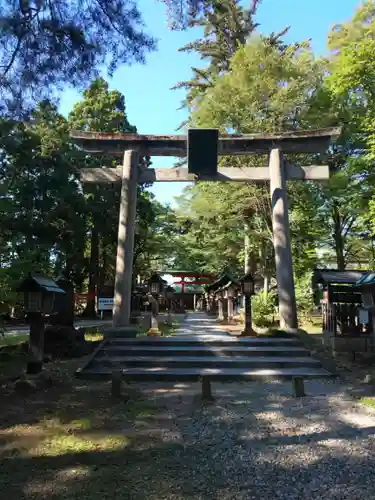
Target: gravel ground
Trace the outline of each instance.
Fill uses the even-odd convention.
[[[145,388],[149,398],[163,399],[171,424],[163,429],[162,439],[168,452],[160,453],[155,449],[152,476],[163,477],[169,486],[160,497],[156,491],[149,492],[152,498],[176,500],[189,499],[247,500],[254,499],[375,499],[375,413],[371,410],[357,405],[346,395],[343,387],[337,381],[312,381],[306,384],[309,396],[299,400],[290,397],[291,387],[288,383],[262,384],[258,383],[215,385],[216,402],[205,406],[198,400],[199,385],[159,386],[155,392]],[[135,488],[129,498],[141,498],[142,493]]]
[[[153,389],[146,385],[143,389],[148,399],[164,406],[168,416],[161,427],[161,440],[164,446],[150,451],[153,457],[152,478],[158,477],[156,484],[151,479],[149,494],[151,498],[172,500],[203,499],[227,500],[274,499],[375,499],[375,411],[354,403],[339,380],[305,381],[307,397],[300,399],[291,398],[291,383],[260,383],[212,384],[216,399],[213,404],[202,404],[199,398],[200,388],[198,384],[163,385]],[[201,333],[202,317],[190,315],[180,331],[188,329],[190,333]],[[145,490],[133,488],[130,499],[141,499]],[[212,318],[204,318],[205,333],[213,329]]]

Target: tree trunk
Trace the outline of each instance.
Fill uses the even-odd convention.
[[[344,248],[345,246],[344,238],[342,232],[342,221],[340,213],[338,207],[334,206],[332,212],[332,216],[334,224],[333,241],[334,239],[334,249],[336,254],[336,258],[337,266],[338,270],[345,270],[346,265],[345,260]]]
[[[343,250],[342,246],[343,245],[337,244],[342,242],[337,242],[336,245],[336,254],[337,266],[338,270],[345,270],[346,266],[345,259],[343,252]]]
[[[97,284],[98,280],[99,249],[99,234],[97,226],[94,220],[93,226],[91,230],[91,245],[90,254],[89,271],[88,294],[88,298],[86,307],[83,313],[83,316],[90,317],[96,317],[96,309],[95,305]]]
[[[107,255],[104,249],[104,244],[102,241],[101,248],[101,264],[99,272],[99,274],[98,291],[102,290],[105,284],[106,273],[107,269]]]
[[[251,273],[252,269],[252,262],[250,248],[250,238],[249,234],[250,230],[248,223],[244,222],[244,255],[245,253],[244,262],[244,270],[245,274],[247,274]]]

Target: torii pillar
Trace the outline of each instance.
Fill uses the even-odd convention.
[[[278,292],[280,328],[288,331],[292,331],[298,329],[297,311],[293,273],[292,256],[289,221],[288,204],[286,193],[286,174],[282,151],[277,148],[271,150],[270,155],[269,167],[270,173],[270,185],[272,212],[273,242],[275,255],[276,273]]]
[[[114,297],[113,318],[113,329],[118,333],[125,333],[130,327],[131,305],[132,277],[133,265],[134,243],[137,197],[138,171],[139,154],[137,150],[126,150],[124,156],[122,171],[120,203],[118,233],[118,240],[116,262],[115,289]]]

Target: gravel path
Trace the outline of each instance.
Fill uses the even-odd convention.
[[[158,399],[167,409],[169,424],[162,430],[162,440],[166,450],[152,450],[153,462],[152,476],[163,477],[168,487],[160,497],[155,490],[151,498],[236,500],[261,499],[375,499],[375,415],[372,411],[357,405],[346,395],[342,387],[334,381],[314,381],[306,384],[309,396],[298,401],[290,397],[290,384],[214,384],[216,399],[215,404],[203,405],[199,400],[199,385],[158,386],[155,393],[148,387],[148,397]],[[133,491],[131,498],[141,498],[141,492]]]
[[[167,417],[161,426],[161,440],[164,445],[148,450],[153,458],[149,487],[150,498],[175,500],[198,499],[230,500],[272,499],[375,499],[375,411],[354,403],[338,380],[306,381],[307,397],[298,400],[291,397],[291,383],[260,383],[212,384],[216,401],[212,404],[202,404],[199,398],[200,388],[198,384],[174,384],[143,387],[148,399],[165,406]],[[196,317],[189,321],[190,333],[199,333]],[[144,491],[132,489],[131,499],[141,499]]]

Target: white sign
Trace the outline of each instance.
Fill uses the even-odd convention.
[[[98,303],[97,307],[99,311],[107,310],[111,310],[113,309],[114,299],[112,298],[104,298],[98,297]]]
[[[359,322],[362,324],[368,324],[369,322],[369,314],[368,310],[364,309],[359,309]]]

